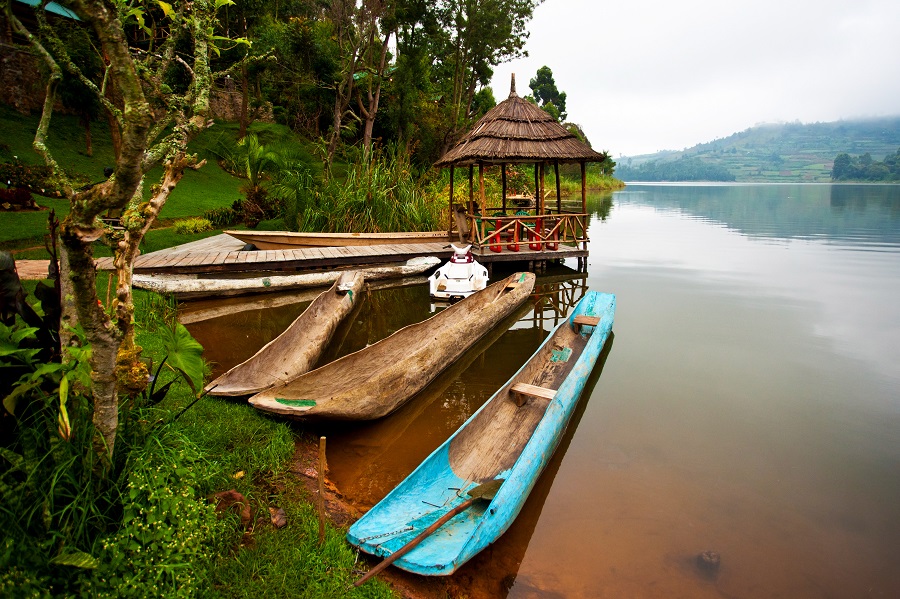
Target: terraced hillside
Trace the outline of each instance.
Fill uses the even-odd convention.
[[[835,155],[844,152],[854,156],[868,153],[876,160],[882,160],[886,155],[895,153],[900,147],[900,116],[878,119],[806,124],[794,123],[757,126],[721,139],[697,145],[682,151],[672,151],[617,159],[616,177],[626,181],[647,180],[698,180],[686,177],[678,179],[671,174],[681,164],[695,172],[697,162],[717,167],[734,176],[734,180],[748,182],[831,182],[831,169]],[[656,173],[664,171],[666,178],[654,177]],[[658,168],[665,163],[667,169]]]

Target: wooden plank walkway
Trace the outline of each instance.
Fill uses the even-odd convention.
[[[446,242],[299,249],[243,251],[244,243],[226,234],[221,234],[202,240],[139,256],[135,261],[134,272],[180,274],[268,271],[300,271],[337,268],[358,265],[401,262],[420,256],[433,256],[448,260],[453,251]],[[528,249],[526,244],[521,244],[518,252],[511,251],[505,246],[500,254],[483,248],[474,251],[477,260],[484,263],[516,261],[534,262],[571,257],[586,257],[588,252],[575,247],[561,245],[557,251],[537,251]],[[113,270],[112,258],[100,258],[96,262],[98,270]]]

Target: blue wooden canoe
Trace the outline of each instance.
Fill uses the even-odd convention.
[[[488,481],[499,479],[504,481],[491,500],[478,501],[451,519],[393,563],[399,568],[422,575],[449,575],[505,532],[519,513],[526,499],[559,443],[591,372],[611,332],[615,309],[615,295],[590,291],[579,303],[569,318],[557,327],[515,375],[401,483],[350,528],[347,537],[350,543],[373,555],[388,557],[468,498],[466,492]]]

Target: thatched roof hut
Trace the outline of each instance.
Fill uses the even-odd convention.
[[[502,207],[506,211],[506,165],[514,163],[535,163],[535,197],[537,214],[544,214],[544,171],[547,164],[553,164],[556,176],[557,211],[561,213],[559,174],[559,163],[577,163],[581,164],[582,192],[582,213],[586,212],[586,162],[603,162],[609,156],[597,152],[581,141],[548,113],[536,105],[518,96],[513,73],[509,97],[486,113],[466,135],[434,164],[439,167],[449,167],[451,171],[450,203],[452,213],[454,200],[453,171],[456,166],[469,166],[469,212],[474,208],[473,167],[478,164],[480,199],[483,206],[485,199],[483,172],[485,165],[501,165],[503,182]]]
[[[440,167],[469,165],[483,163],[488,164],[549,162],[564,163],[602,162],[606,156],[595,151],[581,141],[548,113],[534,104],[518,96],[515,87],[515,76],[513,75],[509,97],[487,112],[459,142],[434,164]]]

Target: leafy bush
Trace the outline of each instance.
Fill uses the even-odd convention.
[[[0,524],[5,540],[0,552],[0,597],[23,593],[32,596],[71,595],[80,588],[84,596],[155,596],[162,585],[166,595],[188,596],[203,579],[202,560],[216,534],[210,508],[203,498],[215,470],[204,463],[198,468],[197,450],[172,434],[152,406],[161,401],[175,380],[185,380],[196,397],[205,371],[201,347],[180,323],[161,327],[154,336],[160,339],[165,356],[156,370],[157,380],[164,365],[175,373],[175,379],[146,391],[146,369],[138,388],[120,403],[117,443],[110,465],[100,464],[96,458],[90,394],[90,348],[80,330],[74,330],[74,341],[60,357],[56,332],[58,296],[45,290],[42,304],[29,305],[9,254],[0,253],[0,362],[2,407],[0,439]]]
[[[241,213],[232,207],[222,207],[206,211],[203,215],[204,219],[210,222],[213,227],[217,229],[233,226],[241,221]]]
[[[127,484],[122,491],[124,496],[122,525],[116,533],[102,540],[98,569],[82,590],[86,597],[191,597],[208,586],[209,564],[218,544],[226,540],[221,527],[217,524],[214,506],[202,498],[202,493],[209,490],[210,473],[218,470],[205,461],[199,448],[186,437],[169,428],[150,438],[144,447],[129,456]]]
[[[214,228],[211,222],[204,218],[191,218],[187,219],[181,220],[175,222],[174,225],[175,232],[179,234],[190,234],[203,232],[212,230]]]
[[[8,187],[15,188],[41,188],[46,186],[46,181],[52,176],[52,169],[47,166],[39,166],[26,164],[15,158],[12,162],[0,163],[0,182],[6,183]]]

